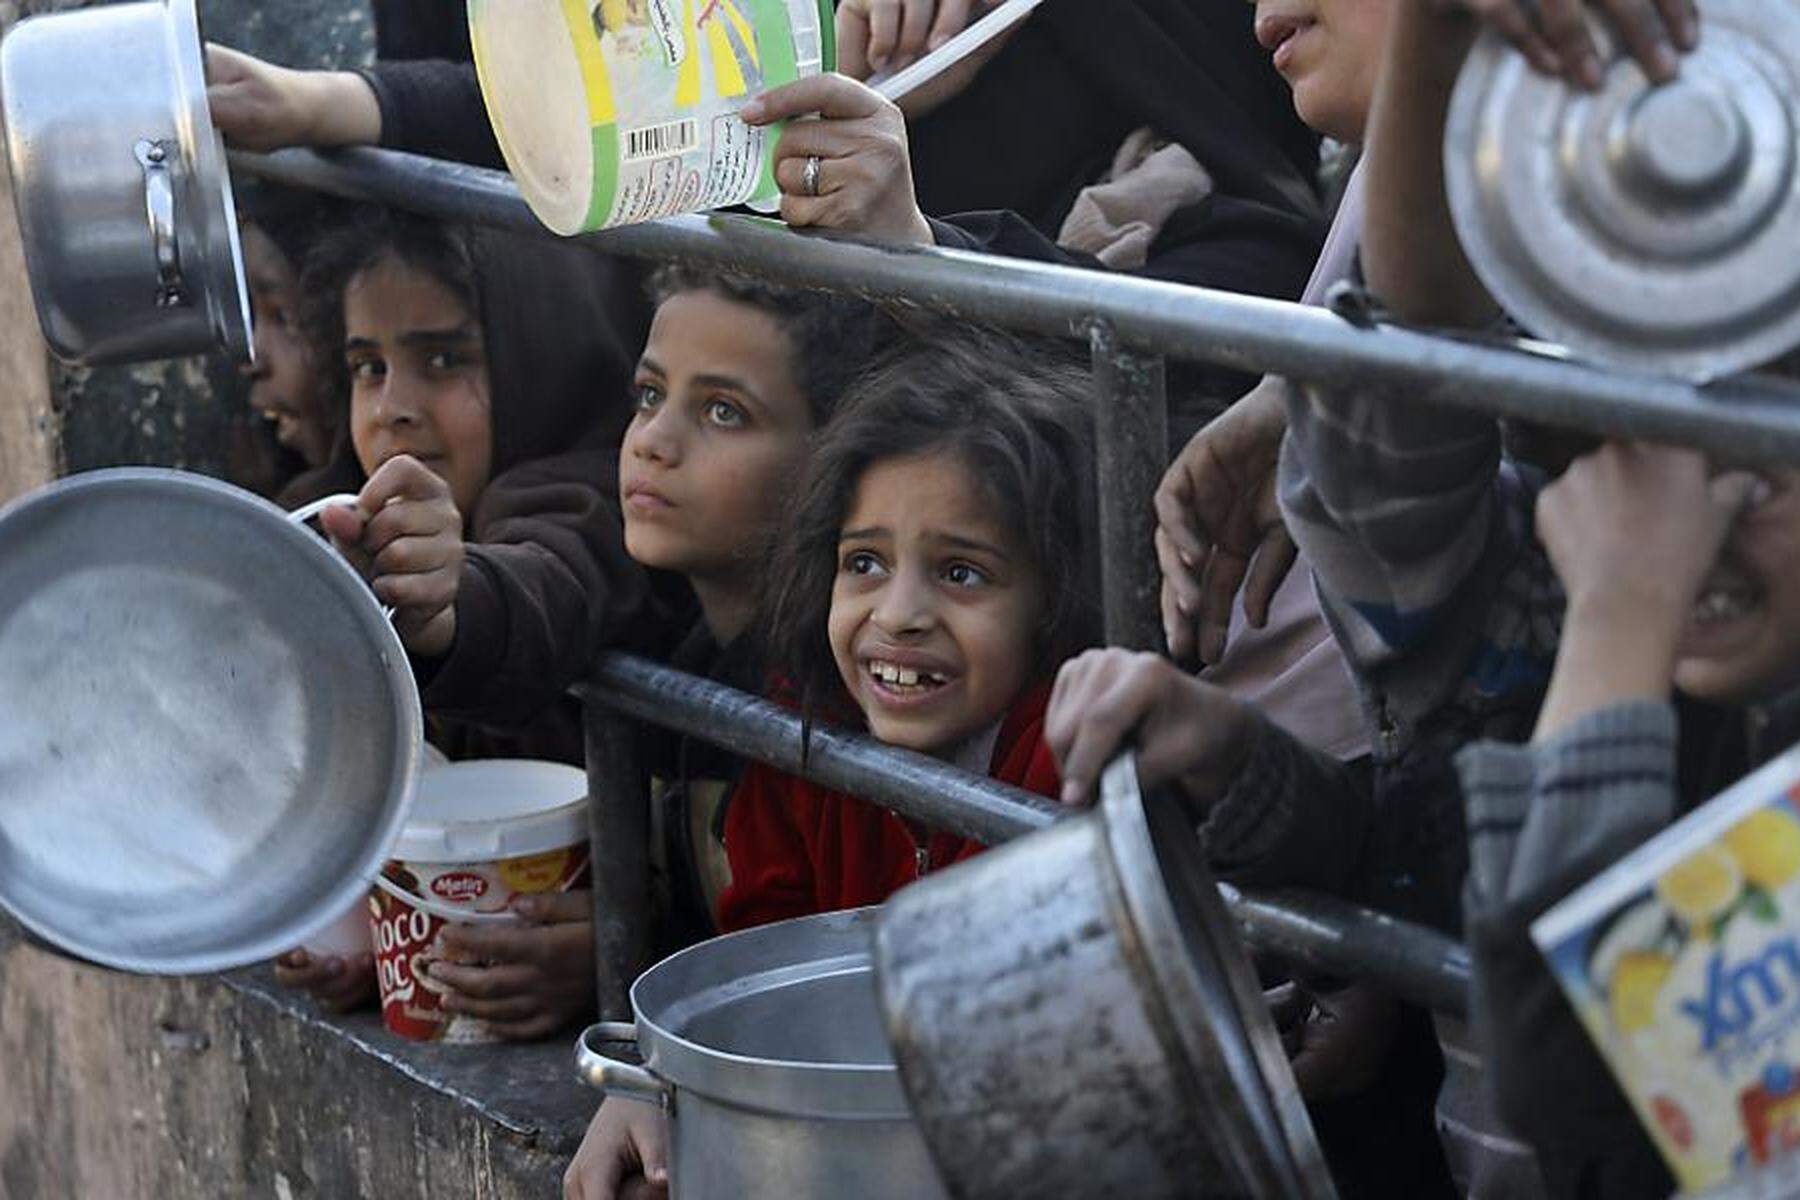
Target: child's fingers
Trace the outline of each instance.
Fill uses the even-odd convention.
[[[366,523],[363,513],[357,508],[347,505],[334,505],[320,510],[318,517],[321,528],[333,541],[342,545],[359,545],[363,539]]]
[[[1201,584],[1202,598],[1199,610],[1199,653],[1203,663],[1214,664],[1222,658],[1226,647],[1233,604],[1249,565],[1244,556],[1217,545],[1207,561]]]
[[[1537,22],[1538,29],[1563,66],[1563,73],[1573,81],[1591,89],[1598,87],[1602,79],[1602,67],[1588,27],[1582,0],[1539,0]]]
[[[429,537],[455,535],[460,541],[461,515],[447,495],[434,500],[422,501],[404,500],[388,504],[369,518],[362,535],[363,543],[370,552],[377,554],[398,539],[412,537]]]
[[[1256,553],[1243,586],[1243,601],[1247,622],[1251,628],[1260,630],[1266,627],[1273,599],[1297,560],[1297,547],[1284,525],[1278,525],[1266,534]]]
[[[457,579],[449,571],[435,571],[425,574],[380,574],[369,586],[380,601],[391,608],[412,611],[415,620],[422,614],[435,615],[451,605],[455,600]]]
[[[1044,737],[1054,756],[1060,762],[1073,740],[1088,699],[1086,694],[1089,680],[1099,663],[1118,652],[1114,650],[1089,650],[1065,662],[1056,675],[1046,710]]]
[[[515,994],[486,999],[472,997],[458,990],[442,993],[440,1001],[443,1008],[447,1011],[491,1022],[516,1023],[541,1020],[543,1013],[542,997],[528,993]]]
[[[447,956],[465,960],[501,963],[521,963],[531,961],[531,955],[541,934],[521,921],[491,924],[447,926],[440,935],[439,942]]]
[[[1679,64],[1662,11],[1652,0],[1603,0],[1615,27],[1630,53],[1653,82],[1665,82],[1675,77],[1679,69]]]
[[[871,30],[869,15],[864,5],[842,2],[836,8],[835,21],[838,56],[837,69],[851,79],[865,80],[874,72],[869,60]]]
[[[1192,667],[1196,658],[1196,642],[1192,623],[1182,609],[1168,576],[1164,575],[1159,591],[1159,602],[1166,652],[1173,661]]]
[[[534,923],[546,925],[589,922],[593,919],[592,892],[588,889],[579,889],[565,892],[527,895],[516,899],[512,904],[512,910],[521,917]]]
[[[1163,526],[1159,525],[1153,535],[1153,542],[1164,587],[1170,591],[1177,611],[1190,621],[1198,615],[1203,599],[1201,584],[1206,558],[1205,553],[1190,561],[1186,560]]]
[[[1699,15],[1695,0],[1657,0],[1659,11],[1678,48],[1689,52],[1697,46],[1699,38]]]
[[[1063,784],[1060,800],[1066,804],[1080,804],[1093,795],[1102,771],[1124,746],[1128,733],[1137,725],[1143,714],[1128,680],[1122,680],[1105,688],[1077,725],[1061,764]]]
[[[358,496],[358,507],[365,513],[379,513],[393,500],[403,498],[422,500],[449,495],[449,488],[443,479],[411,455],[399,455],[382,464],[369,479]]]
[[[455,993],[445,993],[446,1004],[452,994],[464,1000],[482,1002],[513,998],[535,996],[541,977],[537,968],[512,963],[484,966],[465,965],[438,958],[428,966],[430,977],[449,986]],[[529,1013],[522,1012],[511,1015],[514,1020]]]
[[[1210,539],[1197,513],[1194,501],[1195,483],[1183,455],[1165,473],[1152,498],[1159,528],[1186,568],[1197,570],[1207,551]]]
[[[932,23],[927,42],[927,49],[933,52],[968,26],[972,0],[940,0],[936,16]]]
[[[396,538],[374,553],[373,566],[377,575],[421,575],[442,569],[452,561],[461,540],[448,538],[442,532],[434,532],[428,535],[407,535]]]
[[[889,64],[899,37],[901,22],[901,15],[897,0],[872,0],[869,9],[869,37],[867,47],[867,62],[875,70],[885,70]]]

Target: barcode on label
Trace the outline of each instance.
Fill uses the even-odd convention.
[[[626,130],[625,159],[630,160],[660,157],[682,153],[694,148],[698,142],[698,121],[690,118],[655,125]]]

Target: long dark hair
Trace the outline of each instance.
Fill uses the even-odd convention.
[[[1063,361],[1056,347],[1025,343],[1009,335],[964,328],[919,336],[878,364],[851,389],[815,447],[768,577],[770,591],[764,606],[773,660],[795,688],[806,715],[850,716],[849,699],[832,656],[827,629],[841,530],[860,478],[877,462],[936,452],[960,455],[987,491],[1001,521],[1028,548],[1048,601],[1036,641],[1045,672],[1093,642],[1097,634],[1092,425],[1086,402],[1087,375]]]

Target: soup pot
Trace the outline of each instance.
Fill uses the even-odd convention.
[[[404,648],[365,582],[326,542],[265,501],[224,483],[172,471],[128,469],[78,475],[0,507],[0,826],[0,904],[36,935],[70,954],[122,969],[156,973],[208,972],[258,962],[300,944],[364,894],[407,815],[421,758],[421,707]]]
[[[212,127],[206,96],[202,44],[193,0],[145,0],[33,17],[17,24],[0,45],[0,82],[14,201],[35,303],[44,337],[57,357],[86,364],[150,359],[221,350],[242,361],[250,358],[250,316],[234,207],[222,142]]]
[[[644,973],[630,989],[636,1024],[604,1023],[585,1030],[578,1046],[578,1071],[587,1082],[609,1095],[657,1104],[669,1115],[671,1193],[694,1200],[728,1196],[748,1200],[928,1200],[945,1195],[925,1144],[911,1118],[877,1010],[868,949],[875,909],[859,909],[792,920],[716,938],[675,954]],[[607,1051],[608,1043],[635,1043],[645,1062],[639,1067]]]
[[[892,897],[876,921],[874,952],[881,1009],[911,1106],[952,1195],[970,1200],[1020,1200],[1068,1196],[1074,1180],[1082,1194],[1149,1200],[1168,1197],[1332,1197],[1334,1189],[1255,977],[1204,862],[1193,824],[1171,797],[1144,802],[1130,757],[1104,772],[1100,807],[923,879]]]

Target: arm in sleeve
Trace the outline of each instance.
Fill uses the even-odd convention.
[[[381,145],[387,148],[502,170],[505,164],[489,121],[473,64],[437,59],[426,60],[377,62],[359,72],[374,90],[381,116]]]

